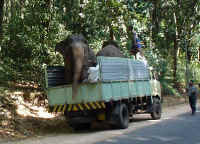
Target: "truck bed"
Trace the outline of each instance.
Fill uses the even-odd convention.
[[[154,80],[149,80],[151,81],[137,81],[117,82],[106,82],[90,83],[86,83],[80,84],[79,88],[78,89],[78,94],[76,98],[72,100],[72,86],[70,85],[66,85],[51,87],[47,89],[48,100],[50,106],[68,104],[77,104],[81,103],[98,102],[107,102],[113,100],[115,101],[125,99],[136,97],[141,97],[155,95],[160,95],[160,91],[159,87],[160,83],[159,82]]]
[[[72,84],[65,84],[63,74],[64,76],[64,67],[48,67],[46,70],[47,96],[48,95],[49,106],[69,104],[75,104],[95,102],[104,102],[115,101],[124,99],[128,99],[136,97],[140,97],[156,95],[160,95],[160,83],[156,80],[151,80],[148,76],[146,70],[145,73],[138,72],[137,75],[130,77],[125,77],[128,74],[124,74],[124,79],[118,80],[111,80],[109,75],[114,73],[108,73],[108,71],[112,70],[105,61],[110,59],[101,57],[99,60],[100,68],[100,80],[95,83],[80,83],[78,90],[78,94],[75,99],[72,99]],[[126,59],[122,58],[113,58],[119,60],[117,64],[121,61],[120,60],[124,62]],[[127,59],[127,67],[130,66],[130,59]],[[120,70],[117,71],[115,72],[121,74]],[[141,74],[145,75],[141,79]],[[130,79],[133,78],[138,78],[140,75],[139,79]],[[104,63],[106,67],[102,67]],[[101,72],[105,71],[106,73]],[[117,68],[117,66],[114,67]],[[130,71],[127,72],[130,73]],[[141,70],[141,65],[140,68]],[[106,77],[101,77],[104,76]],[[118,77],[113,77],[116,78]]]

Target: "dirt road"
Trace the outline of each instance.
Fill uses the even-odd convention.
[[[112,130],[105,127],[103,123],[98,127],[96,127],[88,131],[75,132],[71,134],[64,134],[66,133],[50,135],[42,137],[33,138],[20,141],[5,142],[1,144],[107,144],[114,143],[116,144],[120,143],[127,144],[132,144],[133,142],[143,144],[151,143],[154,144],[158,143],[159,144],[163,143],[178,144],[183,144],[185,136],[189,137],[187,142],[200,143],[200,139],[192,139],[198,135],[200,136],[198,131],[200,128],[199,122],[200,118],[200,113],[198,113],[194,116],[190,116],[190,110],[188,105],[180,105],[171,107],[164,108],[163,112],[163,116],[161,120],[152,121],[149,115],[136,115],[133,120],[130,124],[129,128],[125,130]],[[178,140],[177,142],[172,140]]]

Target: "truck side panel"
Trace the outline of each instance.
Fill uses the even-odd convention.
[[[136,97],[137,95],[137,86],[135,82],[129,82],[129,95],[132,97]]]
[[[124,98],[129,98],[129,86],[128,82],[112,82],[108,83],[102,83],[102,96],[104,101],[117,100],[126,99]]]
[[[102,92],[102,96],[105,101],[110,101],[108,100],[112,99],[113,94],[112,87],[111,83],[105,83],[103,84],[102,85],[102,90],[101,88]]]
[[[118,100],[130,98],[135,97],[151,96],[153,94],[151,90],[152,88],[149,81],[131,81],[129,82],[118,82],[106,83],[102,83],[102,95],[103,101],[108,101],[112,100],[116,101]]]
[[[140,97],[147,96],[153,95],[152,94],[150,87],[151,87],[149,81],[136,81],[138,82],[134,82],[136,83],[136,89],[137,89],[136,93],[137,91],[136,95]]]
[[[87,103],[90,102],[103,101],[107,102],[111,100],[115,101],[134,97],[153,96],[157,96],[156,95],[160,96],[160,86],[159,88],[160,83],[159,82],[155,80],[150,80],[152,81],[141,81],[121,82],[111,82],[103,83],[85,84],[81,84],[78,90],[78,94],[76,98],[72,100],[72,92],[71,85],[59,86],[51,88],[48,88],[47,93],[48,91],[48,97],[50,107],[54,105],[69,104]]]
[[[75,99],[72,99],[72,89],[71,85],[57,86],[58,87],[48,88],[47,91],[48,99],[50,107],[51,106],[58,105],[69,104],[73,104],[84,103],[98,101],[102,101],[101,86],[99,83],[94,83],[96,84],[81,84],[78,89],[78,94]]]
[[[68,100],[72,93],[71,88],[67,86],[56,86],[58,87],[48,88],[47,93],[49,106],[60,105],[61,105],[65,104]]]

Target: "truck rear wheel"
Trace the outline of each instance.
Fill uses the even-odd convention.
[[[157,120],[161,118],[161,115],[162,111],[160,99],[156,98],[153,99],[152,109],[151,116],[153,120]]]
[[[128,128],[129,122],[129,114],[128,109],[126,105],[127,104],[120,104],[115,107],[116,109],[115,108],[116,112],[116,122],[117,128],[124,129]]]

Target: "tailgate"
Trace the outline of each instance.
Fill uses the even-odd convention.
[[[96,83],[92,84],[87,83],[85,84],[80,84],[78,90],[78,95],[74,98],[76,99],[72,99],[72,86],[70,85],[57,86],[55,87],[47,88],[48,101],[50,106],[56,105],[71,104],[87,103],[90,102],[102,101],[101,89],[101,85],[100,83]]]

